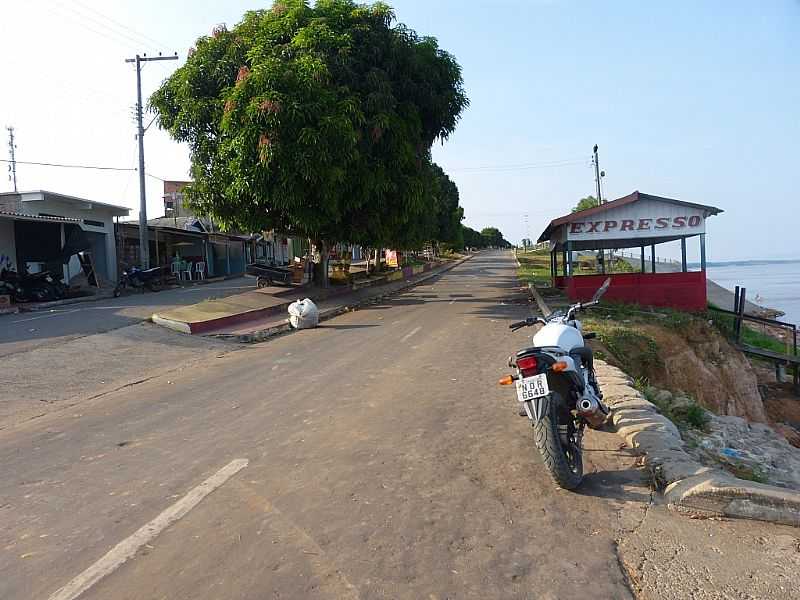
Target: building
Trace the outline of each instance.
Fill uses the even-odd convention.
[[[117,260],[114,219],[129,214],[130,208],[48,191],[37,191],[0,193],[0,254],[4,267],[33,272],[47,269],[55,273],[63,272],[64,281],[67,282],[82,271],[76,253],[89,251],[96,273],[103,279],[112,282],[117,281]]]
[[[606,278],[611,277],[611,285],[604,299],[635,304],[676,308],[686,310],[703,310],[707,308],[706,275],[706,218],[724,212],[715,207],[646,194],[636,191],[625,197],[555,219],[546,227],[537,242],[549,242],[551,254],[551,274],[554,285],[564,289],[571,301],[589,300]],[[575,267],[575,252],[601,251],[636,247],[640,252],[639,272],[604,274],[603,261],[599,261],[601,274],[580,274]],[[671,272],[657,272],[655,245],[680,240],[683,258],[678,270]],[[689,238],[698,238],[700,251],[700,268],[696,272],[687,269],[686,244]],[[649,246],[651,259],[646,261],[646,250]]]

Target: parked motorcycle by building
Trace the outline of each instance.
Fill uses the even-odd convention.
[[[566,312],[556,311],[545,318],[533,317],[509,325],[513,331],[541,323],[543,327],[533,336],[533,346],[519,351],[515,356],[509,357],[508,365],[514,369],[514,374],[503,377],[499,383],[503,385],[516,385],[517,396],[525,415],[532,421],[535,442],[544,462],[556,484],[565,489],[576,489],[583,479],[582,440],[585,427],[600,428],[605,424],[609,411],[602,401],[602,395],[594,373],[592,351],[583,341],[592,338],[595,334],[583,334],[581,323],[575,318],[578,313],[597,304],[610,285],[610,278],[606,280],[589,302],[573,304]]]
[[[143,292],[146,289],[153,291],[160,291],[163,281],[163,267],[154,267],[149,269],[143,270],[136,267],[132,267],[128,269],[123,270],[119,281],[114,290],[114,297],[119,297],[124,289],[129,287],[139,289]]]
[[[19,273],[15,270],[3,269],[0,273],[0,281],[5,292],[10,294],[15,303],[34,302],[44,302],[62,299],[67,295],[68,288],[63,282],[57,279],[48,271],[43,271],[36,273]]]

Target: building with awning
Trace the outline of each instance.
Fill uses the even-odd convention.
[[[90,253],[95,273],[104,279],[113,282],[117,280],[117,263],[114,222],[115,218],[128,215],[131,210],[125,207],[43,190],[35,191],[0,193],[0,254],[3,258],[3,268],[33,272],[40,270],[48,270],[55,274],[63,273],[64,281],[68,283],[70,279],[82,271],[77,256],[77,252]]]
[[[706,288],[706,218],[724,212],[716,207],[636,192],[629,195],[603,204],[554,219],[539,237],[538,242],[549,242],[551,258],[551,274],[554,285],[565,290],[571,301],[589,300],[607,276],[611,278],[611,285],[604,299],[643,305],[670,307],[687,310],[703,310],[707,307]],[[575,252],[638,248],[640,252],[639,272],[604,274],[601,260],[601,273],[581,274],[575,270]],[[656,245],[680,240],[682,258],[679,272],[657,272]],[[699,244],[700,271],[689,271],[687,263],[687,240],[695,238]]]

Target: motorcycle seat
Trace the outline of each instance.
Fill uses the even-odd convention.
[[[588,368],[589,370],[593,370],[593,352],[591,348],[587,346],[574,348],[568,354],[577,362]]]

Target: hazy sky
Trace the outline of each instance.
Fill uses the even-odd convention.
[[[433,153],[458,184],[468,226],[498,226],[511,241],[538,236],[550,219],[564,214],[581,197],[595,191],[589,160],[592,146],[599,143],[607,197],[616,198],[635,190],[718,206],[726,211],[709,222],[709,255],[714,260],[754,257],[800,257],[796,236],[798,205],[794,182],[799,176],[797,144],[800,139],[800,3],[796,0],[693,2],[612,2],[433,0],[394,0],[398,19],[423,34],[432,35],[461,62],[471,104],[454,136]],[[126,167],[136,166],[134,128],[135,78],[133,67],[123,61],[137,52],[178,52],[182,60],[198,35],[207,34],[216,23],[236,24],[245,10],[269,5],[241,0],[137,0],[6,0],[0,25],[0,124],[16,127],[18,160]],[[133,217],[139,202],[137,173],[18,166],[19,189],[47,189],[131,207]],[[164,179],[186,178],[189,153],[153,126],[146,135],[147,171]],[[142,74],[146,96],[179,64],[165,62],[148,64]],[[161,182],[148,178],[148,216],[162,215]],[[12,185],[3,176],[0,191]]]

